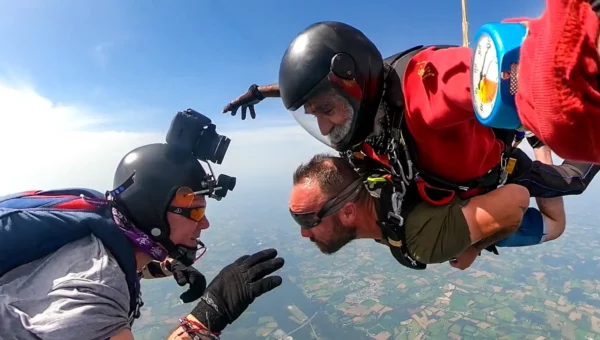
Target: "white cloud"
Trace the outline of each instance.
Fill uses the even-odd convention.
[[[102,191],[110,189],[114,170],[121,158],[130,150],[141,145],[164,141],[167,125],[164,130],[153,133],[143,133],[124,131],[101,131],[100,126],[109,118],[86,108],[58,104],[37,94],[32,88],[8,86],[0,83],[0,158],[0,195],[23,190],[79,186],[92,188]],[[238,178],[238,188],[254,178],[268,176],[278,179],[291,180],[291,173],[300,162],[305,161],[313,154],[328,149],[295,124],[281,127],[271,127],[250,131],[238,131],[227,134],[226,126],[218,126],[217,131],[230,137],[232,141],[223,164],[215,167],[216,172],[224,171]],[[289,124],[294,123],[290,116]]]

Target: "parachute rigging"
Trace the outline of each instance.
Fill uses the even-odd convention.
[[[463,45],[464,47],[468,47],[468,22],[467,15],[466,0],[461,0],[462,23],[462,31]]]

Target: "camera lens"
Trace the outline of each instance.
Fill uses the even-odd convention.
[[[217,189],[216,194],[222,197],[225,197],[228,191],[232,191],[235,187],[236,183],[236,179],[235,177],[231,177],[223,174],[220,174],[217,179],[217,186],[222,188],[218,190]]]
[[[217,186],[219,186],[226,190],[232,191],[235,187],[236,183],[236,178],[224,174],[220,174],[218,177],[217,182]]]

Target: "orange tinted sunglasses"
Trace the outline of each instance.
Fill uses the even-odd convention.
[[[201,221],[205,215],[206,207],[202,207],[190,208],[189,206],[193,203],[196,193],[191,189],[187,187],[180,187],[176,192],[173,201],[173,205],[169,206],[167,210],[170,212],[180,215],[197,222]]]

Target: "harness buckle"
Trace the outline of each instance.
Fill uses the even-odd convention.
[[[386,151],[387,152],[391,171],[394,176],[401,178],[403,182],[408,186],[413,178],[413,169],[412,171],[413,164],[407,149],[403,141],[392,138]],[[398,153],[399,145],[402,145],[405,154],[405,158],[407,163],[408,171],[406,172],[402,164],[399,160]]]
[[[507,161],[508,161],[507,157],[505,153],[504,152],[501,156],[500,169],[500,179],[497,188],[502,187],[506,183],[508,176],[508,172],[506,171]]]
[[[417,263],[407,252],[403,252],[403,256],[410,262],[413,267],[418,267],[417,264]]]

